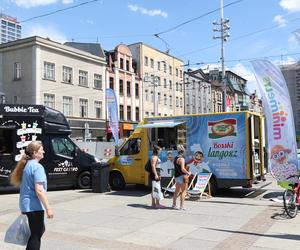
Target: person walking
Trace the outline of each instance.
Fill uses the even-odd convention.
[[[152,207],[155,208],[164,208],[164,206],[160,204],[160,202],[161,198],[158,197],[163,197],[161,190],[161,186],[160,182],[161,178],[160,173],[161,168],[160,165],[161,160],[159,158],[159,154],[160,156],[161,149],[159,146],[155,145],[154,144],[151,159],[151,167],[150,176],[152,183],[152,192],[151,196],[152,200]]]
[[[185,198],[186,194],[187,184],[185,180],[185,176],[189,177],[191,174],[190,172],[186,170],[185,165],[185,159],[184,157],[185,147],[181,144],[177,146],[177,151],[178,155],[176,156],[174,160],[175,183],[175,191],[173,197],[173,201],[172,208],[177,209],[178,209],[177,205],[176,204],[178,196],[180,196],[180,209],[182,210],[186,210],[186,208],[184,205]]]
[[[16,186],[20,187],[19,205],[21,212],[27,216],[31,235],[27,244],[26,250],[39,250],[41,246],[41,238],[45,230],[44,217],[44,211],[46,211],[47,216],[50,220],[54,215],[52,209],[49,204],[46,194],[47,186],[47,181],[45,171],[43,167],[39,162],[44,156],[44,152],[42,144],[40,141],[32,141],[26,148],[24,154],[11,175],[11,183]]]

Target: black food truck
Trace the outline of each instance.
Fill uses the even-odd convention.
[[[84,188],[89,188],[91,184],[91,168],[100,164],[97,158],[81,150],[69,137],[71,131],[68,122],[62,113],[58,111],[42,105],[20,105],[0,104],[0,188],[10,186],[9,177],[17,162],[21,157],[24,152],[26,146],[32,141],[38,140],[42,141],[45,153],[44,158],[40,163],[44,166],[47,176],[49,188],[59,187],[57,186]]]

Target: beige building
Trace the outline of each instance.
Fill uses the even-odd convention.
[[[141,42],[129,45],[128,45],[128,46],[131,51],[133,59],[137,62],[137,70],[140,74],[140,78],[143,80],[142,89],[142,117],[153,116],[163,116],[180,115],[184,114],[184,100],[183,77],[183,61],[177,58]]]
[[[104,81],[106,65],[105,56],[99,44],[91,44],[87,48],[91,51],[88,52],[36,36],[10,42],[4,44],[0,44],[0,89],[5,95],[5,102],[15,104],[39,104],[48,106],[56,109],[64,113],[69,122],[72,129],[72,136],[78,138],[102,138],[105,134],[105,96],[103,80]]]

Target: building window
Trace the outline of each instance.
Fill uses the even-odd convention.
[[[148,57],[146,55],[144,58],[145,62],[145,66],[148,66]]]
[[[129,60],[126,60],[126,70],[129,71],[130,71],[130,66],[129,68],[130,64],[129,66]]]
[[[147,110],[145,113],[146,118],[147,117],[149,117],[149,112]]]
[[[44,79],[51,80],[55,80],[55,65],[54,63],[46,62],[45,60],[44,65]]]
[[[139,121],[140,119],[139,111],[139,107],[136,107],[136,112],[135,117],[136,115],[136,121]]]
[[[154,61],[151,57],[150,62],[150,67],[153,68],[154,68]]]
[[[176,107],[179,107],[179,99],[180,98],[176,97]]]
[[[180,90],[179,89],[179,84],[180,83],[176,82],[176,91]]]
[[[127,81],[127,96],[130,97],[131,95],[131,85],[130,81]]]
[[[161,78],[157,76],[157,85],[160,86],[161,86]]]
[[[183,100],[184,99],[180,98],[180,106],[182,109],[183,105]]]
[[[172,66],[169,66],[169,74],[172,75]]]
[[[173,81],[169,80],[169,88],[172,89],[172,82]]]
[[[17,80],[21,79],[21,63],[17,62],[15,63],[14,64],[14,80]]]
[[[53,94],[44,94],[44,105],[51,108],[55,108],[55,95]]]
[[[167,105],[167,96],[168,95],[164,94],[164,105]]]
[[[184,77],[182,75],[182,70],[180,70],[180,78]]]
[[[62,75],[62,81],[66,83],[72,83],[72,69],[71,67],[63,66]]]
[[[79,113],[80,117],[87,117],[88,115],[88,101],[89,100],[80,98],[79,101],[79,107],[80,109],[79,108],[80,115]]]
[[[88,73],[87,71],[79,70],[79,85],[82,86],[88,86]]]
[[[102,118],[102,102],[100,101],[95,101],[94,105],[95,109],[95,117],[98,118]]]
[[[176,67],[176,76],[178,76],[178,69]]]
[[[124,88],[123,81],[121,78],[119,81],[119,91],[121,96],[125,95],[124,94]]]
[[[161,93],[158,93],[158,97],[156,98],[159,100],[157,100],[159,104],[161,101]]]
[[[120,58],[120,69],[124,69],[124,59],[122,58]]]
[[[139,98],[139,84],[137,83],[135,83],[135,97],[138,98]]]
[[[97,89],[102,89],[102,75],[98,74],[94,74],[94,87]]]
[[[73,114],[73,106],[72,97],[63,96],[63,114],[66,116],[72,116]]]
[[[109,77],[109,88],[113,90],[114,88],[114,78],[113,77]]]
[[[124,106],[122,105],[120,105],[120,120],[124,120]]]
[[[172,107],[172,95],[169,96],[170,100],[170,107]]]
[[[145,90],[145,100],[148,101],[149,101],[148,90]]]
[[[153,91],[151,91],[151,102],[154,102],[154,96],[155,98]]]
[[[131,120],[131,106],[127,106],[127,120]]]
[[[161,65],[160,62],[157,62],[157,68],[160,72],[161,69]]]
[[[167,70],[167,66],[165,62],[164,64],[164,70],[165,74]]]
[[[167,88],[167,81],[168,80],[164,79],[164,88]]]

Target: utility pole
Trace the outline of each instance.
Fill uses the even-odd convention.
[[[228,18],[224,19],[224,5],[223,0],[221,0],[221,18],[220,22],[214,21],[213,20],[213,25],[216,25],[220,27],[218,27],[213,29],[214,32],[220,32],[220,36],[213,36],[213,39],[221,39],[221,61],[222,71],[221,80],[223,91],[223,100],[222,104],[223,112],[226,112],[226,96],[227,98],[226,88],[227,86],[225,76],[224,54],[224,41],[225,43],[228,39],[230,35],[228,32],[228,31],[230,28],[229,24],[228,26],[229,20]]]

